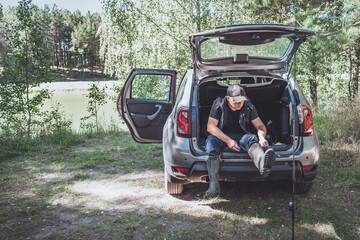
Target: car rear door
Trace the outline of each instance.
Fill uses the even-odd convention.
[[[245,24],[241,25],[235,25],[219,27],[213,30],[193,34],[189,36],[192,52],[193,63],[197,67],[196,76],[201,78],[201,74],[208,73],[214,74],[229,71],[263,71],[288,72],[291,60],[300,45],[305,41],[307,37],[314,35],[316,32],[309,30],[288,26],[273,24]]]
[[[118,112],[124,120],[132,135],[135,141],[142,143],[161,143],[163,128],[166,121],[173,108],[175,100],[176,80],[177,72],[172,70],[150,69],[133,69],[127,79],[118,98],[117,105]]]

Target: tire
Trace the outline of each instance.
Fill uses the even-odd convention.
[[[312,189],[313,183],[314,182],[309,182],[311,183],[295,183],[295,193],[298,194],[306,194]]]
[[[173,195],[177,195],[182,193],[183,191],[183,184],[172,183],[168,181],[167,176],[167,174],[165,170],[164,175],[165,189],[168,194]]]

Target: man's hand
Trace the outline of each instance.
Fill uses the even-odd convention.
[[[235,140],[231,139],[227,144],[229,148],[236,151],[240,151],[240,148]]]
[[[259,143],[261,147],[268,147],[269,145],[268,141],[265,138],[267,131],[265,126],[259,117],[253,120],[252,119],[252,123],[257,130],[257,134],[259,139]]]
[[[262,137],[260,137],[259,141],[260,147],[268,147],[269,145],[268,141],[264,138]]]

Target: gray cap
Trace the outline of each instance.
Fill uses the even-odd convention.
[[[237,84],[233,84],[235,85],[230,85],[227,89],[227,96],[233,97],[231,98],[236,102],[241,102],[247,100],[246,93],[244,89],[244,88]]]

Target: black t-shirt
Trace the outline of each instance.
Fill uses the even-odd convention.
[[[243,106],[240,110],[233,111],[228,104],[225,104],[224,108],[227,108],[228,116],[227,121],[224,125],[224,128],[221,130],[225,133],[244,133],[239,124],[240,114],[244,114],[244,115],[249,117],[249,122],[259,117],[255,107],[253,107],[252,103],[246,100]],[[213,104],[210,112],[209,117],[211,117],[215,119],[220,121],[221,115],[222,115],[221,108],[216,108],[215,104]]]

